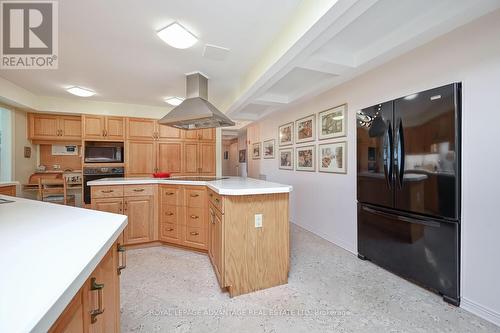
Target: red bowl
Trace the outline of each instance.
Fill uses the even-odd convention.
[[[169,178],[171,174],[170,172],[156,172],[158,173],[153,173],[153,177],[156,178]]]

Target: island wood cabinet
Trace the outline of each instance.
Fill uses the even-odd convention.
[[[28,113],[28,139],[34,141],[80,141],[82,136],[81,129],[81,118],[78,116],[58,115],[34,113]]]
[[[119,264],[120,258],[119,246],[116,242],[110,249],[93,272],[73,298],[66,308],[49,330],[50,333],[71,333],[104,332],[112,332],[116,333],[120,332],[120,286],[119,275],[120,269]]]
[[[207,219],[207,196],[205,186],[160,185],[160,194],[161,198],[160,203],[159,236],[160,240],[171,243],[181,245],[192,248],[207,250],[208,243],[207,234],[208,230]]]
[[[113,116],[87,115],[83,115],[82,118],[83,138],[86,140],[110,140],[123,141],[125,138],[125,118],[121,117]]]
[[[91,190],[91,201],[92,209],[114,213],[127,215],[128,219],[128,224],[123,233],[123,244],[128,245],[149,242],[154,240],[155,212],[155,190],[154,185],[115,185],[113,186],[93,186]]]

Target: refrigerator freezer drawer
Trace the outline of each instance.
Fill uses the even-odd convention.
[[[426,218],[418,219],[394,214],[388,211],[358,204],[358,252],[361,258],[365,258],[382,267],[400,276],[443,295],[446,301],[458,305],[459,297],[459,223],[441,222]]]

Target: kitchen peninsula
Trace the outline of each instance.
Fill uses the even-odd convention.
[[[119,316],[119,265],[124,259],[116,241],[127,224],[126,216],[113,214],[25,199],[10,196],[0,195],[0,232],[2,239],[0,246],[0,266],[2,270],[0,277],[0,332],[88,332],[90,327],[101,332],[118,332],[120,327]]]
[[[167,244],[208,253],[221,288],[227,288],[231,297],[287,283],[289,267],[289,193],[293,187],[285,185],[249,178],[174,177],[166,179],[144,178],[106,178],[90,182],[93,209],[128,215],[129,224],[123,233],[123,244],[128,248]]]

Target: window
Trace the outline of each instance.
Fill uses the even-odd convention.
[[[0,181],[12,181],[12,150],[13,142],[12,137],[13,133],[12,124],[12,116],[13,116],[11,111],[0,107]]]

